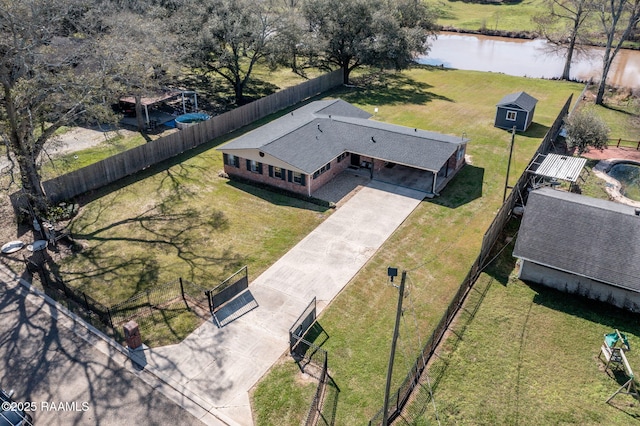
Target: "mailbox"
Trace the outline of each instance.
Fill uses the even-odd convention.
[[[142,346],[142,342],[138,324],[134,320],[127,322],[124,326],[124,332],[125,338],[127,345],[130,349],[136,349]]]

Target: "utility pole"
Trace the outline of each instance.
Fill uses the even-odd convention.
[[[399,289],[398,303],[397,307],[396,318],[392,341],[388,368],[386,382],[383,410],[383,419],[382,426],[388,426],[388,413],[389,397],[393,366],[397,340],[399,333],[399,328],[402,312],[402,306],[404,294],[406,275],[406,271],[402,271],[401,283]]]
[[[503,204],[506,199],[506,195],[508,187],[509,176],[510,172],[510,167],[512,156],[514,144],[515,136],[516,126],[513,126],[512,133],[508,163],[507,168],[506,177],[503,196]]]

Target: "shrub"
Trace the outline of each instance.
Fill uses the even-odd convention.
[[[606,148],[609,137],[609,129],[603,120],[590,110],[582,110],[574,113],[567,119],[566,126],[566,138],[569,148],[578,148],[578,155],[588,151],[590,147],[601,149]]]

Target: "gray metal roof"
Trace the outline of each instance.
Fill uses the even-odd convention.
[[[640,217],[635,214],[635,208],[626,205],[547,188],[531,191],[526,207],[513,255],[542,265],[634,291],[640,291]]]
[[[531,165],[537,165],[536,169],[531,171],[536,175],[573,182],[576,182],[587,160],[586,158],[559,155],[550,153],[546,155],[539,154]]]
[[[501,99],[497,106],[507,106],[514,105],[520,108],[528,111],[532,111],[535,107],[537,103],[537,99],[534,98],[526,93],[523,91],[507,95]]]
[[[224,151],[249,148],[258,149],[307,173],[311,174],[343,152],[351,152],[413,167],[437,172],[456,151],[460,144],[467,143],[467,139],[369,120],[370,114],[342,100],[314,102],[294,111],[224,145],[218,149]]]

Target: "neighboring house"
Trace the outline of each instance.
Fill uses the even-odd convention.
[[[511,130],[515,126],[517,131],[526,131],[532,122],[537,102],[536,99],[524,92],[518,92],[504,97],[497,105],[495,121],[494,126],[500,128]]]
[[[464,156],[468,139],[369,120],[371,114],[339,99],[312,102],[218,148],[223,154],[225,172],[231,177],[239,177],[309,196],[347,168],[369,169],[370,177],[384,179],[394,173],[413,171],[419,172],[423,190],[429,196],[436,195],[465,163]]]
[[[523,280],[541,284],[571,293],[575,293],[636,312],[640,310],[640,218],[640,211],[626,205],[549,188],[543,188],[530,192],[513,255],[520,259],[519,277]]]

